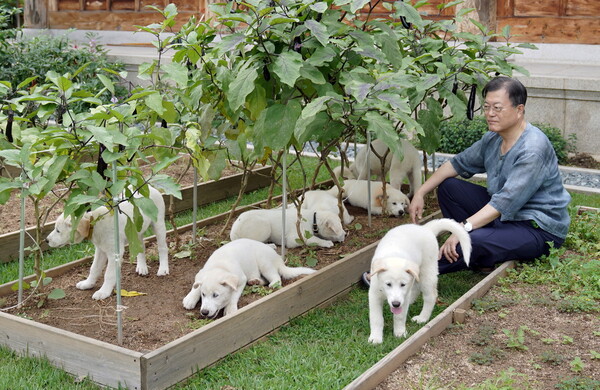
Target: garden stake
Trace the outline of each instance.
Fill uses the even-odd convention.
[[[122,310],[123,308],[121,304],[121,280],[120,257],[119,234],[119,223],[118,219],[119,207],[118,209],[119,194],[113,194],[114,230],[115,231],[114,235],[115,251],[114,256],[116,280],[116,294],[117,300],[116,304],[117,324],[117,340],[119,345],[122,345]],[[113,164],[113,183],[116,183],[117,179],[117,165],[115,161]]]
[[[287,165],[287,155],[288,151],[287,148],[284,151],[282,159],[282,189],[283,187],[282,196],[282,233],[281,252],[281,256],[285,262],[286,250],[286,242],[285,244],[286,236],[286,221],[287,199],[287,177],[286,173]]]
[[[198,172],[196,167],[194,167],[194,173],[193,196],[193,209],[192,232],[192,244],[194,245],[196,244],[197,220],[197,196],[198,176]]]
[[[367,131],[367,143],[366,147],[368,152],[366,154],[366,161],[367,165],[366,169],[367,175],[367,199],[371,200],[371,179],[370,168],[371,170],[370,163],[371,139],[371,135],[370,131]],[[371,227],[371,201],[367,202],[368,220],[368,226]]]
[[[18,294],[18,307],[22,306],[23,298],[23,289],[24,267],[24,252],[25,230],[25,204],[26,194],[28,186],[25,181],[26,176],[23,170],[21,176],[22,183],[21,202],[20,228],[19,247],[19,271]]]

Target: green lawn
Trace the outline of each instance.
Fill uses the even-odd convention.
[[[263,388],[278,389],[320,388],[327,389],[342,388],[402,342],[391,335],[391,329],[387,325],[383,344],[376,346],[367,343],[368,331],[367,291],[357,286],[342,300],[330,307],[313,310],[306,315],[293,320],[279,331],[252,347],[230,356],[211,368],[203,370],[175,388],[180,389],[220,389],[229,387],[243,389]],[[98,387],[86,380],[78,381],[51,365],[44,359],[21,357],[4,348],[0,348],[0,389],[94,389]],[[440,300],[444,305],[437,305],[434,315],[440,312],[480,280],[480,276],[467,271],[440,276]],[[49,253],[44,260],[54,259],[57,264],[89,253],[89,246],[76,246],[58,254]],[[600,208],[600,196],[592,195],[573,194],[573,204]],[[232,199],[200,209],[199,218],[226,211]],[[3,283],[15,279],[15,263],[0,266],[0,278]],[[251,203],[266,196],[263,189],[246,198],[244,202]],[[183,213],[178,220],[178,224],[188,223],[191,219],[190,213]],[[411,308],[411,316],[420,309],[420,301]],[[411,323],[408,329],[410,334],[414,333],[419,327]],[[578,235],[577,240],[586,240]],[[386,325],[392,319],[386,318]],[[572,229],[580,234],[579,229]]]

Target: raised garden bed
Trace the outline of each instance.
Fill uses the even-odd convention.
[[[218,180],[199,184],[197,204],[200,206],[213,202],[237,195],[239,190],[242,178],[242,173],[237,173],[232,175],[226,176]],[[0,262],[7,262],[18,258],[19,250],[19,239],[20,233],[18,230],[0,235]],[[269,176],[272,168],[269,166],[255,169],[249,178],[246,193],[254,190],[268,186],[271,180]],[[187,185],[182,188],[182,200],[174,198],[174,203],[173,212],[177,213],[181,211],[193,208],[193,185]],[[34,245],[33,239],[35,228],[31,227],[26,229],[25,242],[25,248]],[[42,232],[43,238],[54,229],[54,222],[44,225]],[[170,196],[164,195],[167,210],[169,209],[170,201]],[[42,250],[47,250],[48,247],[44,240],[41,244]]]
[[[354,245],[353,253],[340,260],[341,254],[347,254],[335,248],[318,250],[319,272],[291,283],[263,298],[248,302],[234,315],[219,319],[175,339],[152,348],[140,347],[133,348],[117,346],[109,342],[20,317],[12,314],[0,313],[0,343],[20,353],[37,356],[45,356],[55,365],[77,376],[89,376],[93,381],[110,386],[125,386],[132,389],[163,389],[188,377],[195,372],[252,343],[296,317],[315,307],[325,304],[343,294],[355,284],[364,270],[368,269],[371,257],[383,227],[375,223],[384,221],[387,228],[402,223],[406,223],[408,219],[387,218],[375,219],[373,228],[367,230],[366,213],[357,217],[357,221],[364,225],[354,238],[352,234],[347,238],[345,252]],[[47,272],[58,283],[59,276],[78,269],[67,283],[73,290],[66,295],[77,294],[83,297],[83,307],[94,307],[97,311],[110,310],[110,303],[91,301],[91,291],[74,290],[74,282],[87,272],[88,258],[61,266]],[[163,316],[160,322],[167,322],[169,315],[190,321],[188,312],[181,307],[181,300],[191,286],[194,274],[201,266],[197,262],[190,271],[185,272],[185,280],[164,279],[163,285],[169,290],[173,300],[168,302],[160,301],[160,306],[174,306],[178,313]],[[226,217],[226,213],[198,223],[200,230]],[[353,244],[353,239],[371,235],[371,244],[355,252],[362,241]],[[12,282],[0,287],[0,295],[15,294],[11,290]],[[146,326],[148,332],[160,333],[160,324]],[[178,228],[180,235],[192,229],[191,224]],[[124,305],[137,306],[143,297],[138,300],[125,301]],[[154,294],[154,290],[146,290],[122,284],[122,288],[136,289]],[[307,256],[306,249],[299,248],[295,256]],[[212,252],[208,241],[199,245],[208,247],[206,257]],[[112,324],[105,324],[110,331],[116,334],[116,330]],[[125,318],[132,316],[132,311],[125,311]],[[138,281],[146,279],[133,275]],[[124,268],[132,265],[126,262]],[[136,323],[135,317],[129,322]],[[24,311],[15,314],[28,314]],[[146,278],[158,278],[152,275]],[[50,305],[47,310],[54,310]]]

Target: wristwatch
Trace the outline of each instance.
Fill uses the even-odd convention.
[[[465,219],[463,222],[464,227],[465,231],[470,232],[473,230],[473,226],[472,225],[468,220],[469,219]]]

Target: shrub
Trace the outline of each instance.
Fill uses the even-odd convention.
[[[440,129],[441,135],[439,152],[444,153],[457,154],[470,146],[482,137],[487,131],[487,123],[484,117],[478,116],[471,120],[466,119],[460,120],[449,120],[443,122]]]
[[[65,37],[40,36],[31,38],[26,38],[20,35],[14,40],[2,42],[2,50],[0,50],[0,80],[10,82],[14,88],[20,83],[30,77],[37,77],[37,83],[43,82],[48,71],[53,71],[61,75],[67,73],[73,74],[85,64],[90,64],[76,76],[75,81],[81,85],[81,89],[86,90],[95,94],[104,88],[104,85],[97,76],[100,72],[115,81],[119,78],[114,74],[103,70],[108,69],[114,72],[119,72],[125,67],[121,64],[109,60],[103,47],[96,43],[96,37],[92,34],[88,34],[88,42],[80,46],[73,44]],[[98,97],[107,102],[113,97],[107,92]],[[115,92],[120,96],[125,94],[126,90],[122,87]]]
[[[472,121],[467,119],[459,120],[449,120],[444,122],[440,128],[441,134],[441,138],[439,152],[444,153],[456,154],[464,150],[482,137],[487,131],[487,124],[484,116],[477,116]],[[568,154],[573,148],[573,139],[566,140],[562,135],[561,129],[542,123],[531,123],[545,133],[554,148],[559,164],[564,164],[567,160]]]

